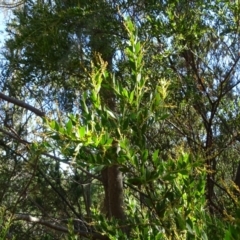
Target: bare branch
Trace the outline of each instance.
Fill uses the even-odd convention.
[[[11,138],[14,139],[19,142],[26,145],[28,144],[32,144],[31,143],[27,141],[22,139],[18,136],[5,130],[1,128],[0,127],[0,132],[1,132]]]
[[[69,233],[69,231],[67,227],[41,219],[30,215],[22,214],[16,214],[13,220],[21,220],[33,223],[35,223],[43,225],[55,230],[62,232]],[[94,232],[88,232],[76,230],[74,230],[74,233],[78,234],[80,236],[95,240],[108,240],[110,239],[106,236],[99,233]]]
[[[2,99],[8,102],[12,103],[28,110],[34,113],[38,116],[40,117],[44,117],[45,115],[45,113],[34,107],[22,101],[12,97],[6,95],[1,92],[0,93],[0,99]]]
[[[0,8],[10,9],[19,7],[20,6],[24,4],[26,2],[24,1],[25,0],[14,3],[7,3],[4,1],[0,2]]]

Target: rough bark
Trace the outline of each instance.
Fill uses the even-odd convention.
[[[114,165],[110,167],[108,167],[108,188],[109,194],[108,192],[109,202],[109,211],[110,217],[115,217],[115,218],[123,220],[125,217],[123,206],[123,178],[122,173],[119,169],[119,167],[118,165]]]
[[[114,218],[119,220],[122,221],[125,219],[125,215],[123,205],[124,205],[123,188],[123,178],[122,173],[119,168],[119,165],[115,164],[112,165],[107,167],[102,170],[102,181],[105,193],[104,204],[104,211],[109,219]],[[112,147],[111,151],[110,156],[112,156],[112,161],[116,163],[116,159],[117,155],[115,147]]]
[[[234,180],[235,184],[239,187],[240,190],[240,162],[237,169],[236,177],[235,178],[235,182]]]

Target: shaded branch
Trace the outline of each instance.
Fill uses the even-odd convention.
[[[21,137],[17,135],[6,131],[6,130],[0,128],[0,132],[1,132],[11,138],[21,143],[27,145],[32,143],[25,140],[20,138]],[[89,172],[80,166],[78,165],[77,167],[83,172],[87,174],[89,176],[100,181],[102,181],[102,179],[98,176]],[[44,152],[44,153],[41,154],[43,155],[55,160],[55,161],[67,163],[62,159],[60,158]]]
[[[38,116],[40,117],[44,117],[45,115],[45,113],[34,107],[22,101],[12,97],[6,95],[1,92],[0,93],[0,99],[2,99],[6,101],[14,104],[21,107],[26,109],[34,113]]]
[[[28,145],[26,144],[31,144],[31,143],[23,139],[22,139],[17,135],[9,132],[1,128],[0,127],[0,132],[1,132],[11,138],[23,144]]]
[[[0,2],[0,8],[3,8],[10,9],[18,7],[24,4],[26,2],[24,1],[25,0],[14,3],[10,3]]]
[[[21,220],[33,223],[37,223],[38,224],[43,225],[52,229],[62,232],[69,233],[69,232],[68,228],[61,225],[44,220],[30,215],[22,214],[16,214],[13,219],[14,220]],[[99,233],[86,232],[84,231],[74,230],[74,233],[79,235],[80,236],[95,240],[108,240],[110,239],[106,236]]]

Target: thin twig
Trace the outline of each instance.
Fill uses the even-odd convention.
[[[48,227],[55,230],[67,233],[69,233],[69,229],[68,228],[61,225],[50,222],[33,216],[24,214],[16,214],[13,219],[14,220],[21,220],[33,223],[37,223]],[[82,231],[74,230],[74,234],[75,233],[83,237],[84,237],[95,240],[108,240],[110,239],[106,236],[99,233],[94,233]]]

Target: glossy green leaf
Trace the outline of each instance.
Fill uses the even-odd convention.
[[[73,125],[72,126],[72,122],[69,118],[69,120],[66,125],[66,129],[68,134],[70,135],[72,133],[72,129]]]
[[[78,130],[79,134],[79,138],[82,139],[86,136],[85,135],[86,130],[84,126],[80,127]]]

